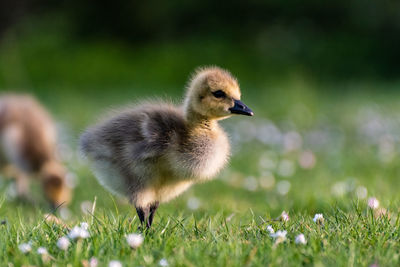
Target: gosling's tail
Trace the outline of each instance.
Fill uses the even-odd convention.
[[[79,145],[81,155],[86,158],[99,160],[100,159],[108,159],[112,156],[111,155],[110,149],[104,141],[105,140],[101,140],[94,134],[93,133],[94,129],[88,129],[81,135]]]

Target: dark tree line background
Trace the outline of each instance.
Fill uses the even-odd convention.
[[[291,58],[291,62],[299,62],[316,71],[326,67],[326,72],[342,77],[354,75],[375,76],[383,78],[397,78],[400,71],[400,0],[329,0],[325,1],[317,0],[302,1],[298,0],[242,1],[237,0],[227,1],[216,1],[212,0],[194,1],[171,0],[167,1],[138,1],[116,0],[112,1],[72,0],[64,1],[42,0],[1,0],[0,5],[0,37],[8,30],[32,19],[47,18],[50,24],[52,18],[61,18],[68,26],[68,33],[74,40],[114,39],[129,44],[142,44],[201,38],[215,40],[222,40],[239,46],[252,47],[264,53],[270,53]]]

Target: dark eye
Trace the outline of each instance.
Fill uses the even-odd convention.
[[[218,90],[214,92],[211,93],[217,98],[222,98],[226,97],[225,91],[224,93],[222,90]]]

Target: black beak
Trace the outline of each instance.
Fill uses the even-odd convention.
[[[252,116],[254,115],[253,111],[242,102],[239,100],[234,100],[234,105],[233,107],[228,110],[230,110],[232,114],[239,114],[243,115]]]

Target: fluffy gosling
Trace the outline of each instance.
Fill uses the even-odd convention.
[[[49,115],[46,111],[33,97],[26,95],[1,95],[0,100],[0,166],[7,175],[15,178],[17,187],[17,193],[19,197],[25,198],[29,198],[29,176],[35,176],[39,177],[43,187],[46,198],[54,208],[70,200],[70,190],[65,183],[65,170],[56,157],[56,133],[54,125]]]
[[[179,195],[193,184],[211,179],[220,171],[227,162],[230,152],[230,147],[226,134],[218,124],[218,120],[227,118],[234,114],[253,116],[253,112],[245,104],[240,101],[241,95],[237,80],[227,71],[217,67],[208,67],[197,70],[188,84],[185,100],[180,108],[167,103],[158,102],[141,104],[136,107],[125,110],[114,116],[86,130],[81,136],[80,145],[82,152],[89,159],[94,173],[101,184],[113,193],[127,197],[136,208],[141,224],[145,223],[147,229],[151,226],[155,212],[161,202],[165,202]]]

